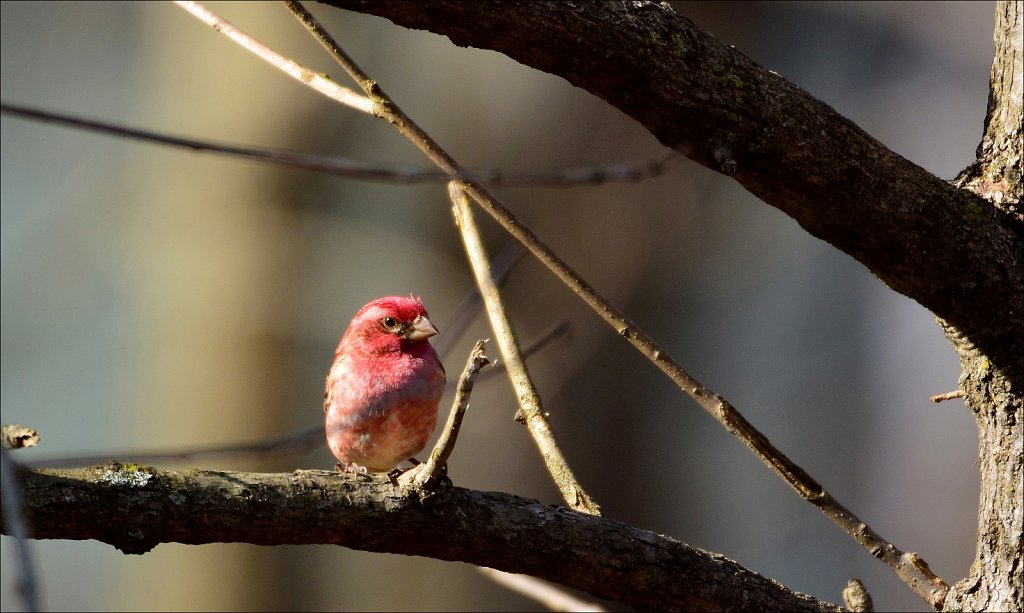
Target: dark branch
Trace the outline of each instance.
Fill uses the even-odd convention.
[[[467,490],[444,483],[432,497],[402,494],[385,476],[349,476],[320,471],[297,471],[288,475],[202,471],[172,472],[134,465],[106,464],[80,470],[22,469],[24,515],[34,539],[94,539],[111,544],[127,553],[145,553],[160,543],[202,544],[220,542],[240,542],[264,545],[291,544],[334,544],[360,550],[426,556],[533,575],[640,609],[682,610],[838,610],[837,606],[792,591],[721,556],[695,549],[672,539],[605,518],[592,516],[503,493]]]
[[[890,150],[832,108],[713,37],[663,3],[531,1],[501,4],[451,1],[409,2],[370,2],[363,0],[326,0],[326,4],[388,18],[396,24],[446,35],[456,44],[498,51],[521,63],[558,76],[598,96],[637,120],[662,142],[703,165],[733,177],[758,198],[790,215],[808,232],[853,256],[893,289],[912,298],[961,331],[992,358],[996,367],[1021,384],[1020,356],[1024,351],[1024,295],[1005,289],[1024,286],[1024,221],[967,190],[956,188]]]

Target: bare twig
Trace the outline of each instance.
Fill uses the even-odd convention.
[[[196,2],[184,0],[175,0],[176,4],[191,14],[245,49],[255,54],[266,62],[328,98],[365,113],[373,114],[373,103],[367,98],[350,89],[337,84],[326,76],[315,72],[278,53]]]
[[[527,359],[535,353],[561,338],[570,336],[572,329],[569,320],[563,320],[550,328],[532,343],[521,350],[521,355],[523,359]],[[487,380],[494,376],[501,374],[505,370],[505,366],[504,362],[494,363],[493,367],[482,373],[481,380]]]
[[[480,293],[520,407],[516,414],[516,420],[526,425],[538,448],[548,470],[567,503],[578,511],[600,515],[600,507],[586,492],[573,473],[556,442],[543,410],[540,398],[526,368],[514,331],[508,318],[498,288],[492,281],[488,272],[487,256],[468,199],[454,181],[449,186],[449,197],[452,203],[452,212],[461,235]]]
[[[446,323],[443,332],[433,344],[435,349],[442,358],[448,355],[479,313],[482,305],[479,289],[474,284],[454,310],[454,314]],[[513,267],[519,262],[525,251],[517,241],[511,241],[502,248],[489,264],[489,274],[496,284],[500,286],[504,285]]]
[[[460,378],[452,408],[444,428],[428,459],[416,473],[414,484],[417,488],[427,487],[429,483],[436,482],[453,450],[464,415],[468,407],[474,381],[482,370],[491,362],[484,354],[486,341],[478,339],[471,352],[465,368]]]
[[[939,403],[948,400],[954,399],[961,398],[965,397],[965,393],[962,389],[940,394],[932,395],[929,399],[934,403]]]
[[[149,465],[186,462],[239,456],[273,458],[303,453],[324,443],[324,427],[322,423],[283,436],[260,440],[255,442],[229,445],[217,444],[182,450],[166,451],[115,451],[99,454],[67,456],[36,460],[24,463],[31,466],[56,468],[88,466],[109,461],[114,458],[124,462]]]
[[[514,574],[485,567],[477,567],[484,576],[501,585],[536,601],[553,611],[578,612],[604,612],[605,608],[595,603],[582,600],[550,583],[528,575]]]
[[[28,540],[30,536],[23,514],[21,488],[13,461],[9,456],[9,451],[6,444],[0,447],[0,476],[3,486],[0,493],[3,509],[2,516],[5,528],[4,533],[13,536],[15,541],[16,573],[17,592],[21,598],[25,610],[32,612],[41,610],[38,581],[36,577],[32,553]]]
[[[27,119],[203,152],[207,151],[224,155],[363,180],[405,185],[449,181],[449,175],[437,169],[426,169],[404,165],[369,163],[340,156],[312,154],[273,148],[244,146],[182,137],[150,130],[129,127],[122,124],[79,117],[3,102],[0,107],[2,113]],[[660,157],[650,160],[620,162],[589,166],[552,168],[547,170],[467,169],[464,178],[471,178],[488,184],[509,186],[522,185],[560,187],[590,186],[613,182],[636,182],[662,175],[672,160],[680,158],[681,154],[671,151]]]
[[[484,187],[474,180],[459,180],[459,186],[594,310],[623,337],[661,370],[682,390],[689,395],[727,430],[746,444],[767,466],[795,489],[801,497],[814,505],[873,555],[883,560],[915,592],[936,608],[940,607],[949,588],[917,554],[903,552],[887,541],[837,501],[818,482],[775,447],[727,401],[704,386],[673,359],[649,336],[601,296],[506,207]],[[356,65],[310,13],[298,3],[285,0],[289,8],[359,85],[373,102],[373,114],[389,122],[453,179],[460,177],[463,170],[450,155],[406,114],[397,105],[385,92]]]

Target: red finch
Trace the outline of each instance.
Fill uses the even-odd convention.
[[[423,450],[435,427],[445,380],[444,369],[428,338],[439,332],[429,321],[421,299],[411,297],[383,297],[368,303],[356,313],[340,342],[327,378],[324,404],[327,442],[332,452],[339,461],[338,470],[361,472],[384,472],[395,468],[398,463]]]

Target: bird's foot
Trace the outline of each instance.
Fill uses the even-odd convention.
[[[343,474],[347,474],[364,475],[368,473],[368,469],[364,466],[353,463],[343,463],[336,463],[336,469]]]

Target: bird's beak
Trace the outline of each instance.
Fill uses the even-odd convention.
[[[412,323],[411,327],[406,334],[407,340],[417,341],[426,339],[439,333],[436,327],[425,317],[419,315]]]

